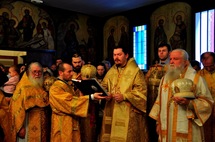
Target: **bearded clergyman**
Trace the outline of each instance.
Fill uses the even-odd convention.
[[[115,47],[113,51],[113,59],[115,63],[109,70],[104,78],[102,83],[103,87],[107,90],[109,94],[106,100],[107,100],[105,105],[101,132],[100,139],[101,142],[148,142],[148,133],[146,115],[147,88],[143,72],[140,69],[136,63],[135,58],[129,57],[129,53],[127,48],[121,47]]]
[[[205,80],[190,66],[188,53],[182,49],[174,49],[170,54],[170,64],[167,72],[161,80],[159,87],[158,96],[149,114],[152,118],[156,120],[156,130],[159,136],[159,141],[178,142],[185,141],[200,142],[204,141],[204,136],[202,132],[202,127],[209,117],[212,111],[212,107],[214,102]]]
[[[43,89],[43,73],[41,64],[37,62],[32,62],[29,66],[26,72],[23,76],[19,83],[17,84],[16,89],[11,100],[10,108],[11,122],[12,127],[11,128],[11,133],[12,131],[11,138],[12,138],[11,142],[23,142],[21,141],[30,142],[46,142],[49,136],[48,128],[47,123],[47,113],[46,111],[49,104],[48,100],[48,96],[47,92]]]

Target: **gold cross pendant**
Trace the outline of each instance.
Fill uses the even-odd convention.
[[[169,87],[169,83],[166,82],[166,83],[162,85],[162,87],[165,93],[167,91]]]

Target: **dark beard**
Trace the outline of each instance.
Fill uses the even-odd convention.
[[[80,73],[81,71],[81,67],[79,68],[74,68],[73,66],[73,71],[77,73]]]
[[[117,69],[119,66],[120,68],[120,64],[116,64]]]

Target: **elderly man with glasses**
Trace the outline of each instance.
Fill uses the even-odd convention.
[[[50,127],[46,125],[48,120],[47,115],[47,106],[49,105],[48,96],[47,92],[43,89],[43,75],[42,68],[41,64],[37,62],[32,62],[29,66],[26,72],[23,76],[19,83],[17,85],[14,93],[10,103],[11,123],[11,128],[12,132],[11,136],[12,140],[10,141],[30,141],[28,142],[35,141],[41,141],[45,142],[48,141],[49,136],[48,127]]]

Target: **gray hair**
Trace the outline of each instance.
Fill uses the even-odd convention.
[[[40,67],[42,72],[43,70],[42,65],[38,62],[33,62],[29,64],[27,71],[27,75],[29,75],[29,73],[32,69],[32,66],[35,65]]]
[[[171,51],[174,52],[180,52],[181,53],[184,60],[189,60],[189,56],[187,52],[183,49],[175,49]]]

